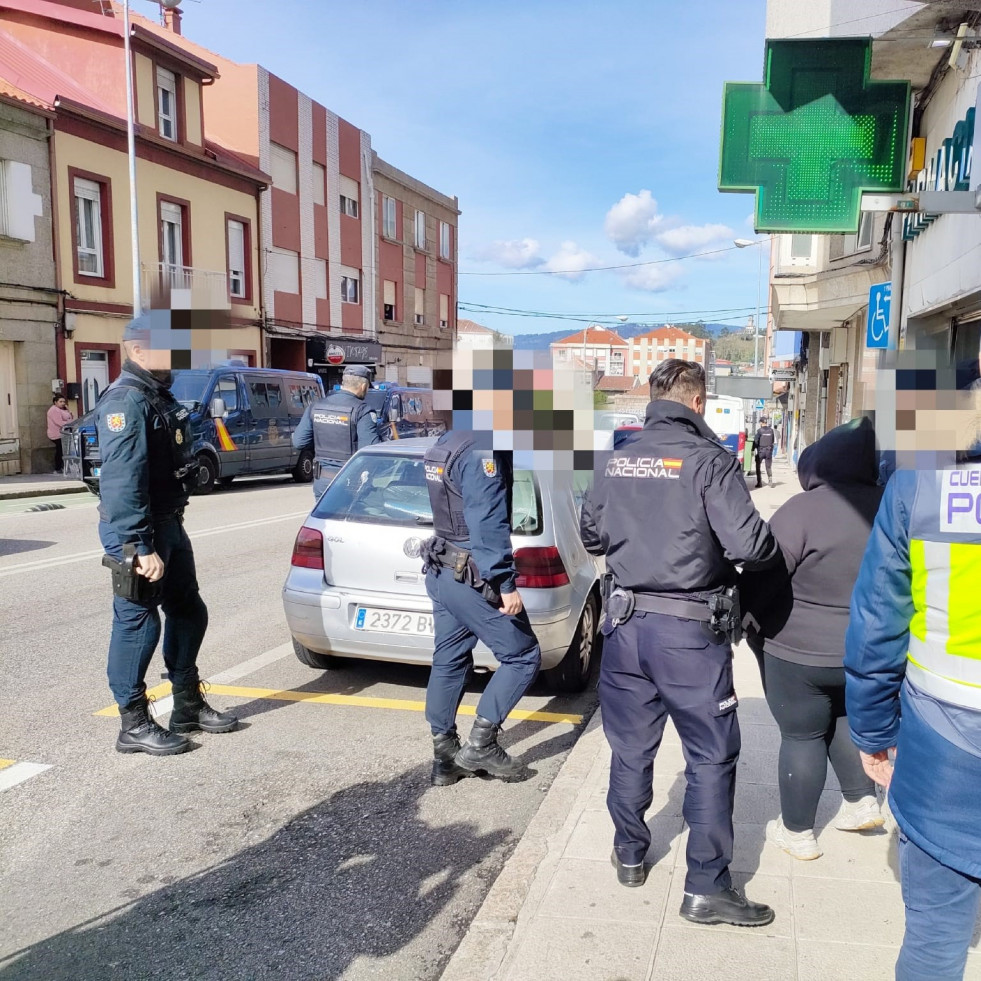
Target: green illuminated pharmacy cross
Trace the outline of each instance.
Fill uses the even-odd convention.
[[[812,41],[768,41],[765,84],[726,83],[719,186],[722,191],[757,192],[756,229],[765,232],[857,232],[862,192],[895,192],[903,189],[909,98],[909,82],[870,81],[871,42],[865,39]]]

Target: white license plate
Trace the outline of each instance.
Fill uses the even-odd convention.
[[[354,625],[356,629],[366,631],[428,636],[432,636],[434,632],[432,614],[389,610],[373,608],[358,607]]]

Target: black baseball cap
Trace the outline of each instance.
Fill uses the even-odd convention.
[[[373,374],[373,370],[370,366],[357,364],[343,366],[343,375],[351,375],[363,378],[370,381]]]

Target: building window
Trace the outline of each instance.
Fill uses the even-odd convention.
[[[843,240],[843,255],[849,255],[870,250],[872,246],[872,242],[874,226],[874,215],[870,212],[863,212],[861,218],[858,233],[853,235],[844,235]]]
[[[345,176],[341,176],[340,181],[340,192],[339,197],[341,214],[355,218],[359,218],[359,187],[358,182]]]
[[[266,252],[265,267],[265,278],[274,291],[295,294],[300,293],[299,256],[297,252],[271,246]]]
[[[161,250],[161,262],[173,272],[184,266],[184,210],[182,206],[168,201],[160,201]]]
[[[105,276],[105,263],[103,241],[102,212],[102,186],[94,181],[75,177],[74,190],[76,213],[76,242],[78,270],[80,275],[101,278]]]
[[[313,163],[313,200],[315,204],[321,205],[325,205],[326,199],[326,167],[317,163]]]
[[[414,321],[416,325],[423,325],[425,319],[424,315],[425,311],[425,289],[418,287],[414,287]],[[422,213],[417,211],[417,215]]]
[[[440,221],[440,232],[439,254],[442,259],[451,259],[451,232],[449,223]]]
[[[248,252],[247,243],[247,227],[244,221],[233,219],[227,219],[227,237],[228,283],[229,295],[234,298],[243,299],[248,298],[247,261]]]
[[[297,194],[297,160],[296,153],[284,147],[271,143],[270,170],[273,181],[273,186],[287,193]]]
[[[447,328],[449,325],[449,316],[448,312],[449,308],[449,296],[445,294],[440,294],[439,299],[439,324],[441,328]]]
[[[385,238],[397,240],[397,210],[395,198],[383,194],[382,201],[382,233]]]
[[[810,234],[791,234],[790,239],[790,252],[791,264],[806,264],[811,263],[813,247],[813,236]]]
[[[383,319],[386,321],[394,321],[397,319],[396,314],[396,283],[393,281],[383,280]]]
[[[177,94],[177,78],[175,74],[167,69],[158,67],[156,71],[158,122],[158,130],[160,135],[166,139],[176,141],[178,137]]]
[[[426,217],[425,212],[418,210],[415,212],[414,233],[414,244],[416,248],[424,250],[426,247]]]
[[[341,281],[341,296],[342,302],[357,304],[360,303],[360,274],[355,270],[345,267],[342,272]]]

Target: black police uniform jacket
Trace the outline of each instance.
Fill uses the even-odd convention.
[[[313,403],[307,410],[313,436],[315,460],[321,461],[346,462],[358,448],[378,442],[379,438],[376,430],[376,416],[367,403],[351,392],[341,390]],[[294,440],[295,445],[301,437]]]
[[[715,592],[736,582],[734,563],[765,564],[776,558],[778,545],[753,504],[738,459],[720,443],[699,415],[677,402],[661,399],[649,403],[643,430],[629,437],[618,449],[601,457],[581,512],[580,533],[588,552],[603,555],[619,586],[642,593],[683,594]]]
[[[173,396],[166,385],[132,361],[127,360],[118,379],[105,391],[96,408],[96,422],[101,458],[99,516],[110,523],[122,544],[136,544],[138,554],[150,554],[154,551],[153,536],[154,521],[182,510],[188,502],[190,478],[178,476],[184,470],[194,474],[189,412]]]

